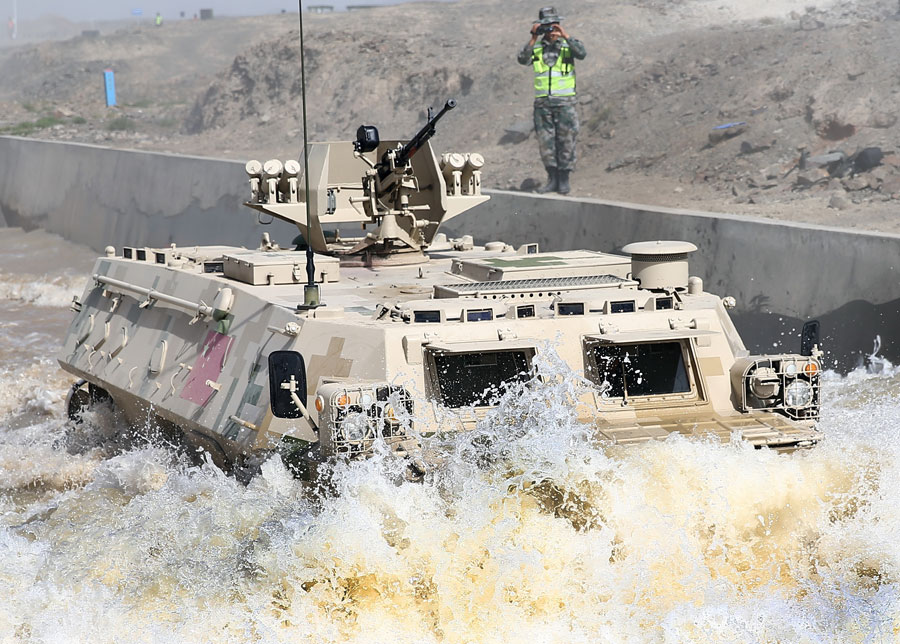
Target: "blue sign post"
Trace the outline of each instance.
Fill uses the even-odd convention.
[[[104,81],[107,107],[111,107],[116,105],[116,98],[115,87],[114,72],[110,69],[106,69],[104,72]]]
[[[143,12],[141,8],[135,8],[131,10],[131,14],[134,16],[138,17],[142,16]]]

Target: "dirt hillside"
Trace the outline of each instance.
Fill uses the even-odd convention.
[[[900,232],[900,126],[898,118],[900,24],[897,0],[771,0],[754,4],[733,0],[632,0],[561,5],[568,31],[585,42],[589,57],[577,63],[581,128],[574,191],[580,195]],[[296,157],[300,146],[300,87],[296,15],[173,22],[158,28],[143,25],[107,34],[8,50],[0,54],[0,127],[9,133],[232,158]],[[537,5],[521,1],[465,0],[451,4],[412,4],[306,18],[309,121],[311,139],[351,138],[362,122],[378,125],[384,137],[403,137],[421,124],[426,107],[456,96],[461,105],[444,120],[435,142],[439,150],[481,151],[489,162],[484,183],[490,187],[528,190],[543,178],[531,125],[531,71],[515,62],[515,53],[525,42]],[[101,104],[100,72],[107,67],[116,70],[121,107],[110,111]]]

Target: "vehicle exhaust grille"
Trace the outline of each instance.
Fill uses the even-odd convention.
[[[558,295],[564,292],[606,287],[636,286],[637,282],[608,274],[603,275],[548,278],[463,283],[442,285],[435,285],[434,298],[478,297],[490,299],[529,295]]]

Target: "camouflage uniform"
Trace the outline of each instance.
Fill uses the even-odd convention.
[[[534,99],[534,124],[544,168],[571,171],[575,169],[576,155],[576,137],[579,127],[575,96],[545,96]],[[520,64],[527,65],[532,63],[535,48],[539,46],[543,49],[543,60],[545,64],[552,67],[556,62],[563,45],[568,45],[574,59],[585,59],[586,51],[582,42],[574,38],[567,39],[559,38],[553,42],[546,38],[534,47],[527,45],[519,52],[517,59]]]
[[[535,132],[538,140],[541,158],[545,168],[556,168],[560,170],[574,171],[576,162],[576,137],[579,127],[578,117],[574,98],[563,102],[554,104],[549,97],[535,100],[534,109]]]

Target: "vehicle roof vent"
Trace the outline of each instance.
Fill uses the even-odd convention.
[[[689,272],[688,255],[698,249],[694,244],[682,241],[660,241],[637,242],[629,244],[622,248],[623,252],[631,255],[632,261],[632,277],[640,282],[642,289],[686,289],[688,285]]]
[[[452,284],[436,285],[434,289],[434,297],[438,299],[464,297],[496,298],[533,296],[548,297],[566,292],[602,288],[623,288],[629,286],[635,287],[637,282],[609,274],[561,277],[550,277],[531,279],[478,282],[461,282]]]

